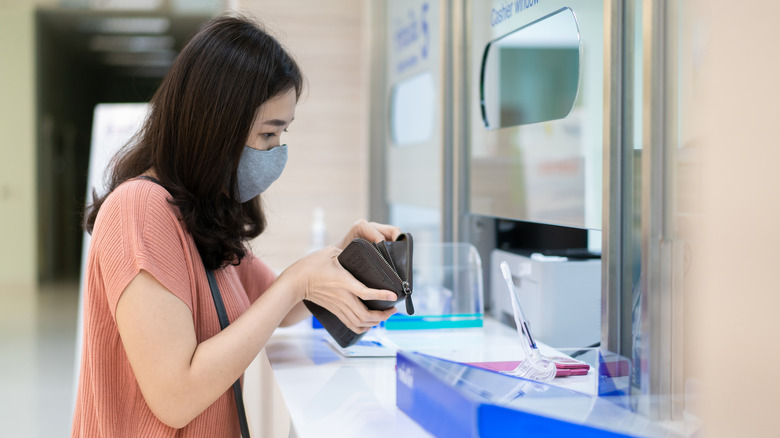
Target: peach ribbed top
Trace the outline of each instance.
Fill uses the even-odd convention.
[[[220,327],[203,264],[193,239],[180,222],[177,208],[168,202],[169,194],[164,188],[148,180],[134,179],[122,184],[110,194],[100,209],[92,235],[87,261],[83,311],[84,337],[77,399],[72,431],[72,437],[238,437],[240,433],[232,389],[228,388],[213,404],[181,430],[168,427],[153,414],[146,403],[127,359],[115,321],[116,305],[126,286],[142,269],[148,272],[191,309],[198,343],[219,333]],[[215,274],[230,321],[234,321],[275,279],[274,272],[249,252],[240,265],[217,270]]]

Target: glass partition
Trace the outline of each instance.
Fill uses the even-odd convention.
[[[435,98],[435,88],[433,75],[427,71],[401,81],[393,88],[391,99],[391,115],[390,120],[392,140],[396,146],[402,146],[425,142],[431,139],[434,130]]]
[[[559,0],[535,3],[530,7],[504,9],[505,4],[497,0],[492,2],[471,2],[469,66],[473,85],[469,87],[470,101],[468,116],[468,151],[467,207],[469,213],[481,216],[595,230],[602,229],[603,123],[604,105],[604,2],[574,2]],[[600,251],[600,242],[594,239],[593,251]]]

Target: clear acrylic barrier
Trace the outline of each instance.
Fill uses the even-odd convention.
[[[399,313],[387,320],[384,325],[388,330],[482,327],[484,309],[481,259],[475,247],[468,243],[415,243],[414,249],[412,282],[413,286],[412,298],[415,310],[414,315],[407,315],[404,304],[398,305]]]

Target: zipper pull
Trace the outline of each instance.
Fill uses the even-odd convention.
[[[403,291],[405,297],[406,311],[408,315],[413,315],[415,310],[412,302],[411,295],[412,292],[409,283],[406,281],[402,281]]]

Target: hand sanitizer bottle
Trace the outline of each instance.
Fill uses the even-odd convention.
[[[310,240],[310,245],[309,252],[313,252],[326,246],[327,236],[326,227],[324,219],[324,209],[321,207],[316,207],[313,211],[313,218],[311,223]]]

